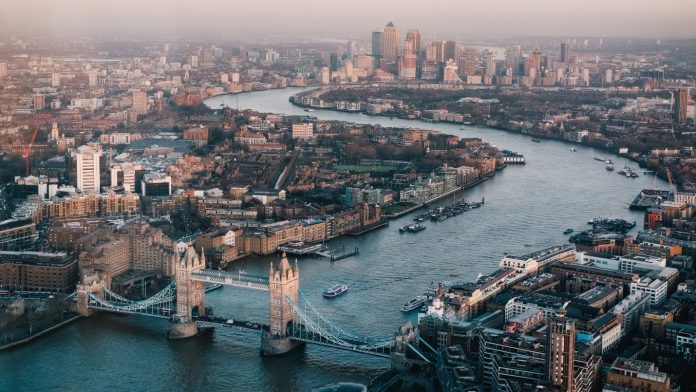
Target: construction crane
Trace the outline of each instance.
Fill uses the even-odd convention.
[[[33,134],[30,142],[26,148],[25,148],[23,156],[25,158],[26,172],[26,176],[29,176],[30,173],[29,168],[29,158],[31,150],[31,148],[35,140],[38,133],[39,127],[37,126]]]

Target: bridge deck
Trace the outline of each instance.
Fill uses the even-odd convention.
[[[237,287],[253,289],[265,291],[269,291],[269,283],[267,278],[253,276],[224,271],[205,269],[200,271],[194,272],[191,275],[192,280],[196,281],[200,281]]]
[[[270,327],[268,325],[264,324],[241,320],[223,317],[215,317],[203,316],[197,318],[196,321],[200,327],[222,327],[247,330],[262,331],[268,331]]]

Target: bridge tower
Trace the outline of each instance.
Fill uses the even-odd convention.
[[[205,291],[205,283],[200,281],[195,281],[191,279],[191,273],[205,269],[205,257],[203,251],[200,258],[193,246],[189,246],[184,254],[176,265],[175,270],[176,294],[176,300],[177,306],[176,313],[173,318],[173,322],[168,335],[170,339],[180,339],[195,336],[198,332],[197,323],[193,320],[193,316],[204,315],[205,311],[204,305]]]
[[[292,341],[288,336],[288,325],[297,322],[298,318],[291,304],[287,301],[286,297],[289,297],[294,303],[298,303],[299,279],[299,271],[296,259],[294,266],[291,266],[284,252],[276,270],[271,262],[269,274],[269,290],[270,330],[262,336],[261,353],[268,355],[275,355],[285,353],[302,344],[303,343]]]
[[[93,310],[89,309],[89,304],[90,300],[89,295],[93,293],[102,298],[104,297],[103,281],[96,275],[91,276],[84,276],[81,283],[77,284],[76,289],[77,298],[76,309],[81,315],[87,317],[92,315]]]

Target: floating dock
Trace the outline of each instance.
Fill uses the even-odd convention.
[[[277,246],[277,251],[286,253],[292,255],[303,256],[307,255],[316,254],[321,251],[327,249],[324,244],[306,244],[302,242],[296,242]]]
[[[358,246],[352,249],[348,249],[344,246],[336,249],[330,250],[332,249],[327,249],[323,251],[316,252],[317,255],[328,258],[332,261],[336,261],[355,255],[359,253]]]

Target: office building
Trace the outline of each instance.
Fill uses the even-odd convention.
[[[381,57],[386,60],[390,62],[396,62],[398,58],[398,52],[399,34],[397,29],[391,21],[385,27],[382,34]]]
[[[560,62],[563,63],[568,63],[570,59],[569,57],[569,53],[570,45],[568,42],[563,42],[565,43],[561,43]]]
[[[91,192],[100,193],[100,152],[88,146],[82,146],[77,149],[76,156],[76,167],[77,183],[76,187],[84,193]]]
[[[8,74],[7,63],[4,62],[0,62],[0,79],[1,79],[5,78]]]
[[[420,29],[415,28],[407,29],[406,37],[406,41],[408,41],[410,46],[409,48],[404,47],[404,53],[408,49],[420,59],[420,54],[422,49],[421,45],[422,45],[421,33]]]
[[[461,55],[459,58],[459,69],[462,74],[468,76],[474,75],[476,74],[478,62],[477,63],[478,50],[474,47],[465,47],[462,51]]]
[[[121,164],[115,164],[110,167],[110,175],[111,179],[110,183],[111,187],[122,187],[127,192],[133,193],[136,192],[136,180],[137,172],[142,170],[141,164],[123,163]]]
[[[143,176],[141,183],[141,191],[143,197],[167,197],[171,195],[171,177],[163,173],[148,173]]]
[[[382,57],[382,40],[383,32],[381,31],[373,31],[372,34],[372,56],[378,58]]]

